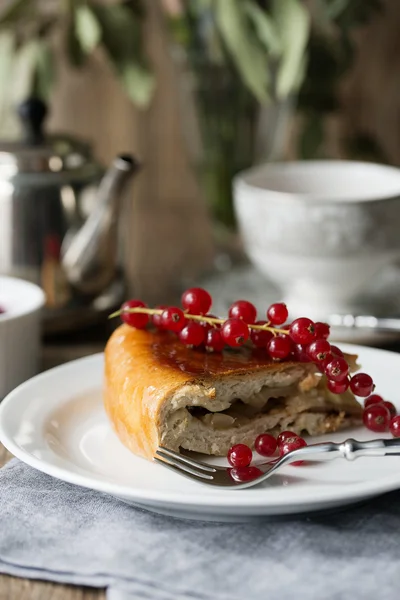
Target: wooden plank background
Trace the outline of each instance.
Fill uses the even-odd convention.
[[[358,51],[354,67],[343,87],[343,110],[341,116],[342,136],[348,130],[360,131],[372,135],[378,142],[384,153],[387,160],[394,165],[400,165],[400,6],[400,2],[396,0],[381,0],[384,7],[384,13],[375,17],[369,25],[363,29],[357,37]]]
[[[190,167],[181,132],[176,70],[170,58],[166,36],[161,23],[160,0],[147,2],[149,16],[146,33],[148,49],[157,79],[157,91],[149,111],[137,112],[117,83],[103,55],[96,56],[84,71],[73,71],[63,64],[49,126],[54,130],[63,129],[92,140],[98,155],[105,164],[119,151],[132,151],[143,160],[145,167],[135,186],[125,230],[124,260],[131,291],[151,302],[159,302],[179,287],[182,279],[188,276],[194,278],[212,265],[213,249],[212,231],[205,204]],[[353,69],[343,85],[343,110],[331,119],[331,139],[329,147],[340,157],[338,139],[353,130],[369,133],[376,137],[388,160],[394,164],[400,164],[400,71],[398,64],[400,53],[400,0],[383,0],[386,13],[375,17],[369,25],[357,35],[358,55]]]
[[[142,112],[135,110],[115,79],[104,56],[98,54],[83,71],[73,71],[63,63],[56,91],[49,126],[54,131],[64,130],[92,140],[98,157],[107,165],[118,152],[132,152],[143,161],[143,171],[135,184],[125,231],[125,263],[130,286],[134,293],[150,302],[161,302],[165,295],[180,287],[181,278],[195,276],[211,265],[213,254],[212,231],[205,204],[185,152],[180,123],[180,107],[178,97],[177,74],[169,53],[168,45],[162,25],[158,1],[147,2],[148,18],[146,29],[146,43],[157,81],[157,90],[149,110]]]

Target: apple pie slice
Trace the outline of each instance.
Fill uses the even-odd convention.
[[[151,459],[159,445],[175,450],[181,448],[216,456],[225,455],[233,444],[244,443],[252,447],[257,434],[267,432],[275,435],[288,428],[297,433],[314,435],[333,432],[361,422],[362,408],[349,390],[341,395],[332,394],[326,387],[326,381],[313,363],[285,362],[274,362],[262,352],[245,348],[220,354],[211,354],[186,348],[172,334],[139,330],[123,325],[112,334],[105,351],[105,381],[104,402],[107,413],[120,440],[134,453]],[[354,369],[356,357],[345,356]]]

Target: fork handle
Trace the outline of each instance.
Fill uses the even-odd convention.
[[[303,458],[307,460],[330,460],[338,458],[343,458],[349,461],[353,461],[357,458],[364,456],[373,456],[400,455],[400,439],[380,439],[365,441],[359,441],[351,438],[343,442],[339,443],[331,442],[313,445],[307,447],[294,452],[293,455],[297,452],[301,453]]]
[[[340,444],[337,444],[338,450],[345,459],[351,461],[362,456],[375,456],[398,455],[400,454],[400,439],[381,439],[365,441],[365,442],[355,440],[351,438]]]

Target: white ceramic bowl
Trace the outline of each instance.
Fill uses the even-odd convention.
[[[238,175],[234,182],[234,197],[236,214],[246,250],[254,265],[279,286],[293,314],[305,312],[314,318],[333,312],[351,310],[352,301],[367,288],[370,281],[380,270],[400,258],[400,169],[376,164],[347,161],[308,161],[303,162],[273,163],[251,169]]]
[[[33,376],[37,372],[40,355],[40,311],[45,302],[44,292],[37,285],[18,279],[0,276],[0,305],[6,312],[0,315],[0,400],[10,391],[19,384]]]

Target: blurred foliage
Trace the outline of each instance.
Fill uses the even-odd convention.
[[[303,114],[303,127],[299,140],[299,153],[304,158],[323,156],[324,136],[322,119],[338,108],[338,85],[354,59],[353,31],[368,22],[381,7],[380,0],[158,0],[163,8],[172,41],[187,55],[195,69],[200,56],[208,63],[235,73],[257,105],[298,95],[299,109]],[[123,87],[134,104],[142,109],[147,107],[154,92],[155,80],[146,58],[143,41],[143,25],[146,9],[146,0],[116,0],[111,3],[100,0],[3,0],[0,10],[0,111],[19,102],[32,93],[49,100],[57,73],[56,55],[54,49],[55,39],[62,35],[65,51],[71,65],[81,68],[97,48],[102,47]]]
[[[164,6],[170,6],[169,23],[172,37],[179,46],[184,48],[194,71],[199,70],[199,56],[212,65],[222,65],[235,69],[257,102],[262,104],[269,101],[278,102],[288,97],[298,96],[298,109],[302,117],[298,143],[297,154],[304,159],[324,156],[324,119],[339,109],[338,93],[341,81],[353,63],[355,51],[354,32],[369,22],[382,8],[380,0],[196,0],[185,2],[181,0],[164,0]],[[363,146],[362,140],[347,143],[349,151]],[[370,154],[371,148],[364,153]]]
[[[97,48],[101,46],[106,54],[115,72],[133,103],[141,108],[146,107],[151,99],[155,84],[153,75],[147,64],[143,47],[143,29],[144,3],[135,0],[106,4],[92,0],[6,0],[6,6],[0,10],[0,98],[7,98],[10,105],[26,98],[30,94],[38,95],[47,101],[50,97],[57,72],[54,46],[55,38],[62,35],[66,56],[73,67],[82,67]]]
[[[303,116],[303,126],[299,136],[299,155],[304,159],[324,157],[324,139],[323,122],[326,117],[339,109],[339,89],[341,82],[353,63],[355,54],[354,33],[357,29],[365,25],[382,10],[381,0],[311,0],[311,12],[313,19],[307,51],[308,61],[304,81],[299,93],[298,108]],[[362,135],[358,140],[346,140],[346,149],[350,157],[373,157],[377,160],[382,157],[377,144],[367,143]]]
[[[322,39],[314,41],[309,8],[303,0],[160,0],[170,26],[174,42],[195,51],[202,50],[210,61],[232,64],[250,91],[259,102],[264,103],[273,97],[283,98],[297,91],[306,76],[316,74],[313,60],[306,71],[306,63],[320,43],[339,69],[351,55],[350,33],[353,28],[365,22],[379,0],[313,0],[313,11],[317,16],[317,35]],[[82,66],[98,46],[102,46],[129,96],[136,105],[144,107],[149,103],[154,87],[154,80],[146,61],[143,46],[143,21],[146,5],[145,0],[123,0],[110,3],[98,0],[6,0],[6,5],[0,12],[0,38],[13,39],[5,43],[12,58],[20,63],[21,75],[30,80],[24,84],[17,83],[17,87],[29,86],[42,94],[49,95],[54,79],[53,37],[61,33],[64,37],[66,53],[73,66]],[[9,80],[1,73],[0,85],[9,85]]]
[[[310,14],[302,0],[271,0],[267,2],[251,0],[163,0],[172,39],[185,50],[189,58],[197,61],[200,56],[210,64],[232,67],[258,102],[263,104],[277,98],[281,99],[297,92],[303,80],[306,50],[310,31]]]

